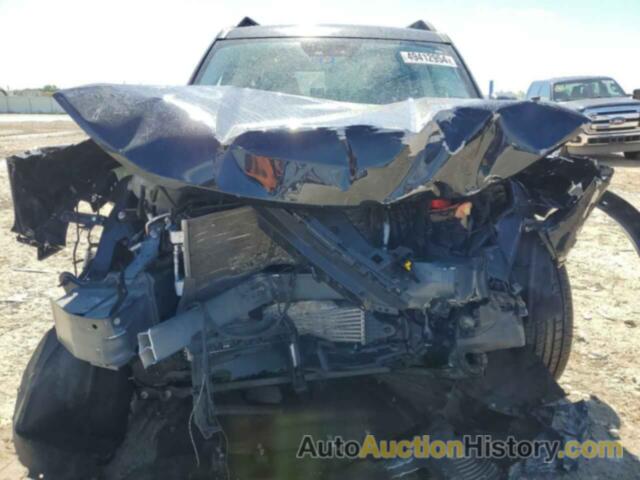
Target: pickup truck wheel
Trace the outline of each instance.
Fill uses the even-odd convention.
[[[527,305],[528,315],[525,321],[525,330],[526,346],[524,347],[540,358],[554,378],[559,379],[567,365],[571,350],[573,334],[573,306],[569,278],[565,267],[556,263],[547,249],[538,238],[531,236],[523,239],[523,247],[519,253],[515,268],[517,276],[524,287],[523,296]]]
[[[58,340],[54,329],[47,332],[34,352],[24,373],[17,397],[13,420],[13,440],[18,457],[23,465],[28,468],[31,478],[61,479],[94,478],[97,470],[110,459],[124,438],[133,390],[127,369],[116,371],[95,367],[72,356]]]
[[[635,160],[640,160],[640,152],[624,152],[624,155],[626,159]]]

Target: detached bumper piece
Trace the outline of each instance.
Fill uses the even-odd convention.
[[[70,274],[63,274],[61,280],[68,294],[52,303],[56,331],[60,341],[75,357],[101,367],[116,369],[127,364],[137,352],[137,333],[159,322],[176,309],[177,299],[173,292],[174,278],[171,270],[152,268],[157,257],[160,239],[156,231],[139,245],[137,258],[123,271],[110,273],[100,280],[77,279]]]
[[[148,274],[142,274],[126,285],[126,291],[119,285],[117,279],[111,278],[106,281],[86,284],[78,287],[60,299],[51,302],[57,335],[60,341],[75,357],[86,361],[94,365],[113,369],[126,365],[137,352],[137,343],[136,332],[158,323],[160,319],[161,308],[156,301],[172,285],[173,277],[156,278]]]
[[[640,213],[628,202],[612,192],[608,191],[602,195],[597,207],[609,216],[622,227],[632,243],[639,256],[640,254]]]

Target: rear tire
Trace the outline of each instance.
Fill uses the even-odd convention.
[[[624,152],[624,155],[626,159],[635,160],[640,160],[640,151],[638,152]]]

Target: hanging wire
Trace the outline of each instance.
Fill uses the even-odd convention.
[[[72,258],[74,273],[75,278],[78,276],[77,267],[78,262],[77,257],[77,251],[80,241],[80,227],[78,222],[76,220],[75,225],[76,237],[73,248],[72,254]],[[78,211],[78,204],[74,208],[74,212],[77,217]]]
[[[202,342],[202,378],[198,397],[194,402],[188,421],[188,431],[190,439],[196,459],[196,463],[199,469],[201,464],[200,457],[196,441],[193,432],[193,426],[195,414],[205,393],[207,401],[211,401],[213,396],[210,387],[210,383],[208,378],[209,372],[208,361],[207,334],[206,321],[201,334]],[[230,480],[230,472],[228,462],[228,452],[229,444],[227,435],[218,419],[214,418],[218,428],[218,433],[221,434],[224,441],[225,472],[227,480]],[[205,313],[205,317],[209,318],[205,307],[201,304],[200,307]]]

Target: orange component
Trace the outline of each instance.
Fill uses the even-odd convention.
[[[248,154],[246,157],[245,166],[245,173],[256,180],[269,192],[273,192],[277,188],[282,172],[282,168],[280,162],[269,157]]]

